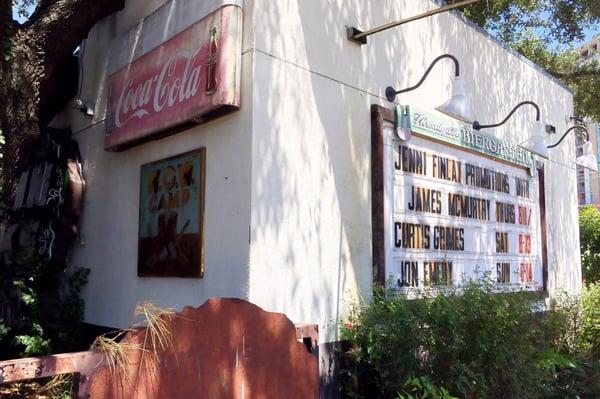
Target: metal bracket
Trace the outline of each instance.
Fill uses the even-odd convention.
[[[359,38],[354,37],[360,33],[364,32],[354,27],[347,27],[346,31],[348,40],[359,45],[363,45],[367,44],[367,36],[363,36]]]

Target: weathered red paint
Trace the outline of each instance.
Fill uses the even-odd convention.
[[[318,330],[316,325],[304,324],[296,326],[282,314],[267,312],[248,302],[236,299],[211,299],[199,308],[186,307],[184,311],[166,320],[172,335],[172,346],[155,354],[137,350],[129,353],[127,365],[111,371],[100,352],[90,351],[14,360],[0,362],[0,384],[63,374],[78,374],[76,380],[79,384],[77,399],[159,399],[220,398],[224,399],[265,398],[306,399],[317,398],[319,394],[318,360],[307,351],[308,347],[315,351],[318,344]],[[142,328],[126,334],[122,341],[143,345],[146,330]],[[148,340],[145,348],[151,349]]]
[[[230,110],[239,108],[239,70],[238,61],[239,55],[238,38],[241,10],[238,6],[222,6],[201,20],[129,64],[109,77],[110,93],[109,99],[110,121],[105,141],[105,149],[117,150],[173,128],[186,122],[200,122],[207,114],[224,108]]]
[[[68,353],[41,357],[20,359],[4,361],[0,361],[0,384],[5,383],[41,378],[49,377],[60,374],[70,374],[75,373],[90,374],[96,369],[105,365],[104,359],[101,353],[96,351]]]
[[[188,307],[167,322],[173,334],[171,348],[158,351],[158,357],[146,352],[134,351],[129,354],[130,363],[113,374],[105,367],[94,374],[88,383],[86,392],[91,398],[114,399],[184,399],[195,398],[199,399],[218,398],[228,399],[261,398],[311,399],[318,398],[319,390],[318,362],[316,357],[308,352],[304,344],[297,340],[297,336],[309,331],[316,332],[315,328],[300,327],[300,331],[282,314],[267,312],[250,303],[234,299],[211,299],[199,308]],[[124,338],[126,342],[144,344],[144,329],[128,333]]]

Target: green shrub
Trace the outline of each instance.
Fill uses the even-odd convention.
[[[406,381],[427,376],[431,388],[436,390],[438,396],[426,395],[422,392],[412,397],[442,397],[441,392],[465,398],[530,398],[541,397],[554,389],[555,374],[568,366],[569,358],[560,354],[568,324],[566,312],[552,312],[543,317],[533,312],[537,298],[530,293],[518,292],[507,294],[495,294],[491,285],[484,282],[467,284],[463,289],[411,301],[396,291],[377,291],[371,303],[359,305],[352,311],[348,321],[342,328],[342,337],[352,344],[346,353],[342,384],[345,395],[354,398],[395,398],[406,392]]]
[[[579,344],[582,350],[588,351],[596,358],[600,359],[600,284],[590,284],[589,286],[584,287],[581,298],[582,298],[582,305],[581,325],[579,331]]]
[[[428,376],[408,378],[404,383],[402,392],[398,392],[396,399],[413,399],[417,398],[440,399],[459,399],[449,394],[447,389],[435,385]]]
[[[90,343],[84,345],[83,332],[79,325],[83,317],[84,303],[81,297],[81,291],[87,282],[89,270],[82,268],[75,268],[70,273],[65,272],[58,276],[48,268],[37,267],[37,263],[33,263],[36,267],[36,274],[23,271],[24,276],[16,276],[12,274],[0,272],[0,281],[4,282],[3,287],[10,288],[12,293],[16,298],[11,300],[18,305],[18,315],[10,325],[0,318],[0,360],[82,350]],[[11,302],[0,300],[0,304]]]
[[[580,239],[580,243],[582,267],[582,277],[586,283],[600,282],[600,213],[594,206],[586,206],[581,209],[579,216]]]

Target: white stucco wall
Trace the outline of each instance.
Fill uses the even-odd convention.
[[[91,119],[71,110],[68,117],[81,149],[87,186],[81,229],[84,245],[75,245],[71,264],[91,268],[90,280],[84,291],[86,305],[85,320],[90,323],[124,328],[131,323],[135,304],[150,299],[160,306],[179,309],[187,305],[198,306],[210,297],[247,297],[249,261],[250,171],[251,122],[252,108],[252,52],[247,52],[248,42],[243,43],[242,67],[241,110],[216,120],[157,141],[151,141],[120,152],[104,152],[104,140],[107,93],[106,87],[109,43],[164,3],[164,1],[127,1],[124,10],[101,21],[89,34],[83,59],[84,75],[81,98],[95,103],[96,115]],[[206,146],[205,261],[205,277],[201,279],[167,278],[141,278],[137,276],[138,233],[140,182],[140,165],[195,149]],[[245,38],[252,39],[252,34],[244,34]]]
[[[108,42],[165,2],[128,0],[124,10],[100,22],[89,35],[84,58],[83,98],[96,102],[96,116],[91,120],[74,111],[67,115],[83,154],[88,185],[82,222],[84,245],[75,248],[72,264],[91,268],[90,282],[85,290],[86,322],[121,327],[129,324],[135,303],[151,298],[162,306],[198,305],[207,298],[218,296],[246,298],[268,310],[284,312],[295,322],[319,323],[322,343],[337,340],[337,321],[345,314],[347,302],[358,296],[369,298],[372,283],[370,107],[372,103],[391,106],[384,98],[385,86],[405,87],[416,82],[433,59],[446,51],[457,56],[478,117],[482,123],[499,121],[519,101],[532,100],[541,105],[542,118],[562,132],[567,128],[565,117],[572,114],[572,97],[569,92],[528,63],[450,13],[437,16],[372,36],[368,45],[360,47],[346,40],[345,26],[372,27],[435,7],[434,1],[381,0],[377,5],[358,0],[245,0],[242,69],[242,110],[198,127],[116,153],[103,151]],[[137,250],[140,165],[206,145],[207,149],[205,273],[204,279],[137,278]],[[571,137],[545,160],[546,173],[549,273],[551,293],[566,289],[577,291],[580,287],[580,270],[573,146]],[[443,62],[436,66],[421,88],[398,98],[398,102],[433,109],[449,95],[452,64]],[[533,118],[533,109],[523,108],[504,126],[490,133],[518,142],[527,134],[522,127]]]
[[[322,342],[337,340],[337,319],[344,314],[347,302],[356,296],[369,297],[372,282],[370,170],[370,104],[393,105],[384,100],[385,86],[407,87],[417,82],[430,62],[441,53],[450,53],[458,57],[476,115],[482,123],[499,121],[521,100],[532,100],[540,105],[543,119],[562,132],[567,128],[565,117],[572,114],[572,97],[570,93],[526,61],[503,48],[496,42],[452,14],[439,15],[371,36],[367,46],[355,45],[346,39],[345,26],[373,27],[436,7],[433,1],[380,1],[377,6],[361,1],[255,0],[256,24],[254,91],[253,95],[252,234],[249,299],[268,309],[285,312],[294,320],[320,324]],[[549,286],[552,293],[565,289],[576,291],[580,288],[579,248],[572,138],[551,152],[551,159],[545,162],[546,174],[549,271]],[[450,62],[437,65],[421,88],[396,98],[401,103],[432,109],[449,97],[453,67]],[[502,128],[487,132],[515,142],[523,142],[528,133],[524,128],[534,117],[533,108],[523,108]]]

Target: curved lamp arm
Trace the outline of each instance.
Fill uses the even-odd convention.
[[[449,58],[453,60],[455,67],[455,77],[460,77],[460,70],[459,63],[456,57],[450,54],[444,54],[439,56],[431,63],[418,83],[413,86],[397,91],[393,87],[389,86],[386,89],[385,93],[388,101],[393,102],[396,95],[402,93],[410,91],[415,89],[419,87],[424,81],[436,63],[442,59]]]
[[[566,130],[562,137],[556,143],[552,145],[550,145],[546,148],[553,148],[559,145],[567,135],[570,132],[574,130],[579,128],[580,129],[584,132],[586,137],[586,141],[589,141],[590,139],[588,130],[584,127],[582,126],[576,125]]]
[[[535,108],[536,112],[536,121],[540,121],[540,110],[538,105],[532,101],[523,101],[516,105],[510,112],[501,122],[494,124],[482,125],[477,121],[473,122],[473,127],[475,130],[479,130],[483,128],[490,128],[497,127],[502,125],[513,115],[516,110],[522,106],[527,105],[531,105]]]

